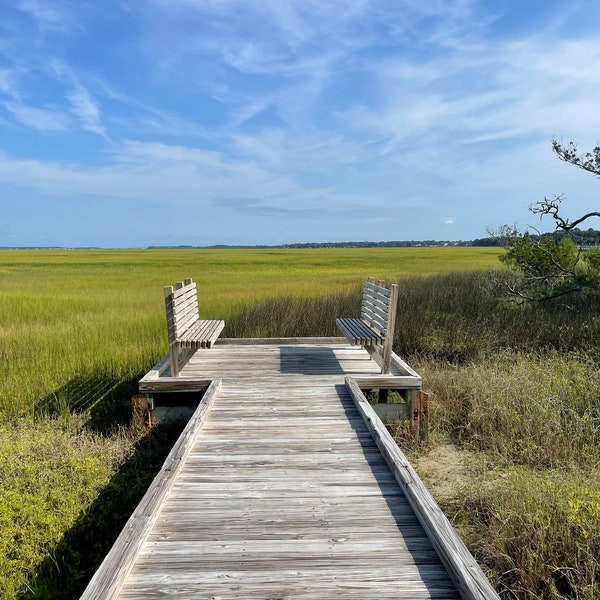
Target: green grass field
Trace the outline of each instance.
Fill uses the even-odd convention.
[[[112,303],[124,291],[138,298],[147,294],[156,295],[156,289],[188,275],[201,282],[204,306],[209,312],[224,305],[228,308],[275,295],[317,295],[355,285],[370,275],[390,280],[413,275],[425,275],[455,271],[469,271],[498,266],[497,258],[502,252],[497,248],[447,248],[288,249],[212,250],[122,250],[0,251],[0,278],[2,292],[47,294],[53,297],[71,293],[68,287],[75,286],[83,296]]]
[[[247,250],[0,251],[0,338],[4,355],[0,370],[0,410],[4,418],[31,412],[46,405],[45,399],[54,394],[61,403],[60,391],[73,380],[105,378],[114,381],[131,378],[150,368],[167,351],[162,287],[189,276],[198,281],[202,316],[206,318],[228,318],[244,306],[263,299],[283,296],[318,297],[356,287],[369,274],[392,281],[404,276],[489,268],[497,265],[498,248],[450,248],[410,249]]]

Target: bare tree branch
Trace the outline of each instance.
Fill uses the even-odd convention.
[[[540,219],[545,215],[550,215],[554,220],[556,224],[556,228],[566,231],[570,231],[586,220],[592,217],[600,217],[600,212],[596,211],[590,212],[571,222],[568,218],[564,218],[559,214],[560,204],[564,198],[561,194],[560,196],[555,196],[551,201],[547,198],[534,204],[529,206],[529,210],[534,214],[540,214]]]
[[[500,285],[505,288],[509,296],[513,301],[516,297],[519,299],[518,303],[521,304],[535,302],[544,302],[562,297],[575,292],[580,291],[578,287],[567,288],[559,290],[558,291],[540,296],[529,295],[525,293],[520,289],[518,289],[516,285],[512,286],[506,282],[500,282]]]

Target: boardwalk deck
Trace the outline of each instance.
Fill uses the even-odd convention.
[[[346,376],[372,378],[380,369],[363,349],[340,342],[237,344],[225,342],[207,350],[199,350],[182,371],[177,381],[192,387],[199,382],[222,378],[220,389],[211,388],[212,405],[198,408],[201,414],[186,431],[187,447],[168,463],[173,476],[138,507],[136,540],[123,533],[82,598],[150,599],[168,597],[195,598],[361,598],[492,598],[496,595],[471,595],[447,573],[448,562],[429,539],[414,509],[414,499],[403,490],[385,452],[381,451],[355,403],[358,386],[347,385]],[[152,373],[140,387],[156,387],[161,378]],[[160,384],[171,378],[166,370]]]

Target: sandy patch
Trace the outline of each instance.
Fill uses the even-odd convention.
[[[425,485],[434,497],[441,500],[456,497],[460,491],[470,480],[472,471],[471,467],[473,456],[470,452],[458,449],[455,445],[448,443],[434,447],[425,454],[411,461]]]

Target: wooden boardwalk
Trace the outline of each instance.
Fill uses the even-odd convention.
[[[439,548],[445,537],[456,537],[442,517],[440,538],[432,541],[426,532],[441,519],[430,496],[424,500],[433,519],[421,515],[415,504],[423,486],[400,452],[390,446],[385,431],[363,399],[356,381],[377,377],[378,367],[364,350],[340,342],[315,340],[311,343],[219,343],[209,350],[200,350],[183,369],[177,387],[215,380],[174,451],[87,589],[82,598],[152,599],[157,598],[264,598],[441,599],[497,597],[458,538],[450,540],[450,551]],[[152,373],[140,387],[165,389],[170,377],[167,369],[160,378]]]

